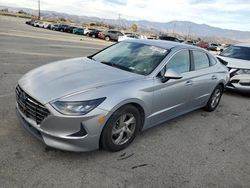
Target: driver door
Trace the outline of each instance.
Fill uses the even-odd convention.
[[[188,109],[188,104],[190,97],[192,83],[191,76],[191,66],[190,55],[189,50],[181,50],[176,53],[167,63],[159,74],[155,80],[154,93],[153,112],[151,116],[151,124],[154,125],[160,123],[177,116],[187,111]],[[167,69],[171,69],[181,74],[182,78],[180,79],[171,79],[164,83],[162,83],[161,78],[165,73]]]

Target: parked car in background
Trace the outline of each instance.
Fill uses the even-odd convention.
[[[119,31],[113,30],[109,30],[107,31],[103,31],[102,34],[103,39],[105,39],[107,41],[113,40],[114,41],[118,41],[118,37],[121,36],[125,35]]]
[[[208,50],[215,51],[223,51],[223,47],[219,44],[214,43],[210,43],[208,46]]]
[[[30,25],[32,25],[33,21],[31,20],[27,21],[26,20],[25,24]]]
[[[84,29],[82,28],[74,28],[73,30],[73,34],[83,35],[84,31]]]
[[[37,22],[34,22],[33,26],[36,27],[41,27],[42,29],[43,25],[43,22],[35,21]]]
[[[64,32],[65,28],[69,26],[68,25],[60,24],[59,25],[57,29],[57,31],[59,31]]]
[[[118,151],[124,149],[132,142],[139,132],[196,109],[203,108],[208,111],[214,111],[217,107],[223,94],[223,90],[229,78],[227,68],[208,52],[199,48],[184,44],[155,40],[130,40],[115,44],[99,52],[84,58],[74,58],[44,65],[29,72],[19,80],[16,89],[16,107],[18,119],[27,130],[48,146],[69,151],[88,151],[103,148],[110,151]]]
[[[118,38],[118,42],[125,40],[134,39],[139,39],[141,38],[137,35],[133,33],[124,33],[124,35],[123,36],[119,36]]]
[[[98,38],[101,39],[103,39],[103,35],[101,30],[98,34]]]
[[[178,38],[170,36],[164,35],[162,35],[158,37],[159,40],[163,40],[176,42],[180,42],[180,40]]]
[[[201,48],[208,49],[209,45],[207,42],[205,42],[201,41],[197,43],[196,46],[200,47]]]
[[[195,42],[191,40],[187,40],[183,42],[184,44],[195,45]]]
[[[88,34],[92,31],[96,30],[97,29],[88,28],[84,28],[84,35],[91,36]]]
[[[52,30],[53,30],[57,31],[59,27],[59,24],[52,24],[50,28]]]
[[[235,45],[232,45],[219,54],[217,57],[227,62],[227,66],[229,70],[230,74],[230,81],[228,85],[227,84],[227,88],[243,92],[247,92],[250,93],[250,44],[239,44]]]
[[[74,29],[78,28],[74,26],[68,26],[64,28],[64,32],[73,33],[73,29]]]
[[[91,30],[87,33],[87,36],[94,38],[98,38],[99,31],[100,32],[102,31],[95,29],[93,29]]]
[[[47,27],[51,24],[47,22],[43,22],[42,27],[43,28],[49,28]]]

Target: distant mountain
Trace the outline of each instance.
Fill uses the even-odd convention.
[[[244,42],[250,42],[250,31],[241,31],[225,29],[214,27],[204,24],[199,24],[188,21],[173,21],[165,23],[142,20],[136,21],[123,19],[119,20],[85,16],[71,15],[64,13],[57,12],[53,11],[48,11],[42,10],[41,13],[42,17],[49,18],[63,18],[71,21],[80,23],[87,22],[103,22],[107,24],[116,26],[120,25],[124,27],[130,27],[135,22],[138,26],[139,30],[144,31],[153,31],[167,33],[177,33],[181,35],[189,35],[196,36],[205,37],[212,38],[210,37],[223,38],[227,38],[233,40]],[[37,15],[37,10],[30,9],[24,8],[17,8],[2,6],[0,6],[0,10],[7,8],[11,11],[16,12],[22,10],[30,14]]]

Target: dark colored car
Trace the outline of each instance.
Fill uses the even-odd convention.
[[[87,36],[95,38],[98,38],[99,31],[100,32],[102,31],[94,29],[90,31],[87,35]]]
[[[73,29],[74,29],[78,28],[74,26],[69,26],[64,28],[64,32],[73,33]]]
[[[57,30],[63,32],[64,32],[65,28],[69,26],[67,25],[59,24],[61,25],[59,25]]]
[[[73,30],[73,34],[83,35],[84,31],[84,29],[82,28],[76,28],[74,29]]]
[[[31,20],[27,21],[26,20],[25,24],[30,25],[32,25],[33,21]]]
[[[158,39],[161,40],[171,41],[176,42],[180,42],[180,40],[175,37],[173,37],[165,35],[161,35],[161,37],[160,35]]]
[[[219,44],[211,43],[210,45],[209,43],[208,50],[215,51],[223,51],[223,47]]]
[[[113,40],[114,41],[118,41],[118,37],[121,36],[125,35],[119,31],[111,30],[108,31],[103,31],[102,33],[103,39],[105,39],[107,41]]]

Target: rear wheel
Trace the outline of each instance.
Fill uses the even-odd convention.
[[[127,105],[117,110],[110,118],[106,124],[103,130],[101,137],[100,143],[103,149],[108,150],[113,152],[118,151],[119,151],[125,148],[133,141],[137,134],[138,133],[141,122],[140,112],[139,112],[137,108],[131,105]]]
[[[105,39],[106,41],[110,41],[110,37],[108,36],[106,36]]]
[[[221,97],[223,93],[223,87],[220,85],[218,85],[214,90],[207,104],[204,109],[205,109],[205,110],[210,112],[215,110],[219,104]]]

